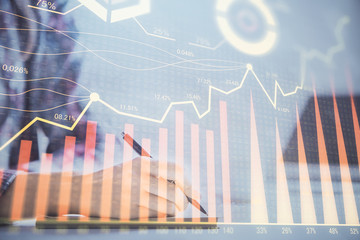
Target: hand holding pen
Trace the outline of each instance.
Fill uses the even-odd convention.
[[[139,144],[129,135],[122,132],[123,139],[141,156],[152,158],[152,157],[146,150],[142,148],[140,144]],[[204,208],[201,206],[199,202],[185,194],[185,191],[184,193],[188,201],[196,208],[203,213],[207,215],[208,215]],[[167,179],[168,182],[173,184],[176,185],[177,185],[176,181],[173,179]]]

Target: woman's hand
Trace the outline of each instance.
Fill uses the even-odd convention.
[[[59,173],[53,173],[49,176],[50,173],[22,173],[16,177],[14,182],[5,194],[0,199],[0,217],[6,218],[10,218],[12,206],[14,201],[14,187],[20,176],[26,179],[26,187],[25,192],[32,195],[26,195],[20,218],[44,217],[36,209],[38,198],[34,196],[42,189],[37,189],[40,177],[45,177],[52,180],[48,190],[50,195],[43,203],[47,205],[45,215],[60,216],[67,214],[80,214],[90,217],[110,218],[123,220],[138,219],[147,219],[151,217],[160,217],[174,216],[185,209],[189,203],[186,196],[188,196],[195,200],[199,201],[200,197],[196,191],[193,191],[191,185],[184,178],[184,172],[182,168],[173,163],[160,162],[146,157],[139,157],[130,161],[86,175],[80,175],[76,173],[67,172]],[[61,193],[65,188],[67,192],[69,198],[64,198]],[[82,197],[81,192],[91,191],[91,193]],[[89,209],[84,212],[83,209]]]
[[[100,201],[100,210],[92,216],[96,217],[119,218],[124,220],[135,219],[142,219],[150,217],[158,217],[175,216],[177,212],[184,211],[188,204],[187,196],[199,201],[199,194],[194,194],[190,184],[184,178],[184,172],[182,168],[175,164],[156,161],[146,157],[139,157],[132,160],[116,166],[96,172],[93,174],[94,194],[98,194],[102,196],[98,198]]]

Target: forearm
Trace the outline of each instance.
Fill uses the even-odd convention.
[[[29,217],[34,214],[30,212],[34,209],[34,194],[36,194],[36,186],[35,188],[37,182],[38,174],[32,173],[26,174],[28,173],[19,173],[16,177],[14,181],[7,190],[0,198],[0,217],[7,218],[14,217],[14,211],[21,211],[21,217]],[[24,204],[19,205],[20,202]]]
[[[7,218],[17,219],[22,218],[32,218],[43,213],[38,209],[42,208],[45,209],[44,215],[60,215],[68,213],[78,214],[78,202],[79,196],[76,195],[82,184],[82,179],[84,179],[84,185],[87,185],[86,180],[87,178],[75,173],[65,172],[67,173],[40,174],[36,173],[25,173],[19,174],[4,195],[0,197],[0,218]],[[47,188],[48,189],[44,189],[44,181],[48,181]],[[72,197],[71,190],[75,190]],[[15,213],[20,211],[20,214]]]
[[[184,179],[180,177],[184,175],[183,170],[174,164],[157,162],[149,159],[140,157],[116,166],[85,175],[70,173],[37,174],[31,173],[17,176],[14,183],[0,199],[0,217],[14,219],[39,217],[47,215],[60,216],[67,214],[80,214],[91,217],[117,218],[126,220],[133,219],[145,219],[150,217],[167,216],[173,216],[179,211],[183,211],[189,203],[186,195],[199,202],[200,197],[192,195],[191,185],[183,183]]]

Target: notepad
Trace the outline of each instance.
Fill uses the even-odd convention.
[[[183,221],[179,221],[175,218],[155,219],[151,219],[144,221],[137,220],[125,221],[114,220],[114,219],[109,220],[105,220],[98,218],[92,218],[71,216],[69,217],[48,217],[41,219],[37,219],[36,224],[36,228],[43,229],[75,229],[79,228],[96,229],[102,228],[111,229],[121,229],[119,228],[128,229],[154,229],[165,228],[172,229],[183,228],[189,229],[196,228],[209,229],[217,228],[217,218],[199,218],[195,221],[191,218],[180,219]]]

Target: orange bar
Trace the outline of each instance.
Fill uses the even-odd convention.
[[[128,221],[130,220],[131,212],[131,192],[128,191],[131,190],[132,180],[132,163],[131,161],[133,157],[133,151],[132,144],[128,143],[130,144],[124,144],[123,159],[122,181],[121,182],[122,185],[121,190],[120,215],[120,219],[124,221]],[[125,124],[124,132],[128,134],[133,138],[134,126],[130,124]]]
[[[195,124],[191,124],[191,151],[192,171],[192,191],[194,192],[191,194],[195,196],[199,194],[197,194],[196,190],[200,190],[200,168],[199,137],[199,126]],[[193,207],[192,210],[192,221],[195,222],[200,222],[200,206],[198,206],[198,208]]]
[[[149,200],[150,184],[150,176],[148,175],[142,175],[140,179],[140,184],[142,189],[140,192],[140,203],[141,201],[143,207],[139,209],[139,213],[140,219],[144,221],[148,221],[149,220],[150,198]],[[151,154],[150,150],[151,144],[150,139],[142,139],[142,144],[143,149],[147,149],[148,153],[144,150],[143,150],[147,155]],[[145,161],[141,163],[141,172],[150,172],[150,161]],[[142,154],[143,156],[143,151]]]
[[[207,129],[206,134],[206,138],[207,160],[207,177],[208,199],[208,209],[209,221],[211,222],[215,222],[216,220],[216,200],[215,179],[215,173],[214,142],[214,132]]]
[[[316,224],[317,222],[316,214],[315,210],[314,203],[311,186],[309,175],[308,168],[303,139],[301,127],[298,110],[298,108],[296,105],[297,123],[297,131],[298,151],[299,173],[300,192],[301,212],[301,223],[306,224]]]
[[[160,128],[159,131],[159,162],[162,163],[167,163],[168,155],[168,130],[164,128]],[[162,204],[159,200],[158,205],[158,219],[165,217],[167,212],[167,204]],[[158,191],[164,191],[165,196],[167,196],[167,183],[164,181],[159,181],[158,184]],[[164,179],[167,179],[167,170],[163,171],[165,172]]]
[[[75,145],[76,137],[66,136],[65,139],[63,162],[61,177],[60,184],[59,198],[59,202],[58,215],[61,216],[69,213],[69,209],[71,193],[71,189],[72,175],[74,158],[75,150]]]
[[[92,195],[92,188],[93,176],[92,176],[94,169],[95,148],[96,142],[96,130],[97,124],[96,122],[88,121],[87,123],[87,127],[85,145],[83,173],[82,185],[80,199],[81,199],[80,206],[80,214],[88,217],[90,214]]]
[[[354,193],[348,162],[344,140],[341,123],[337,104],[334,89],[333,91],[333,95],[334,109],[336,128],[337,142],[338,144],[339,160],[341,177],[343,196],[345,219],[346,224],[359,224],[359,221],[357,209]]]
[[[184,168],[184,113],[181,111],[176,111],[176,127],[175,132],[175,159],[176,163],[179,167]],[[182,222],[184,221],[184,217],[183,212],[181,212],[177,214],[176,219],[177,222]],[[179,180],[183,182],[181,184],[183,187],[184,183],[184,176],[181,172],[180,176],[177,176],[176,177],[176,179],[181,179]],[[180,200],[179,202],[180,206],[184,204]],[[174,199],[183,199],[184,198],[177,197]],[[175,174],[178,175],[180,174],[178,173]]]
[[[41,163],[38,181],[37,192],[35,211],[35,216],[36,216],[38,220],[40,220],[44,219],[47,213],[48,202],[49,196],[49,190],[51,174],[51,168],[53,155],[51,154],[43,154],[41,159]]]
[[[360,129],[359,122],[357,114],[355,107],[353,96],[351,96],[351,102],[352,112],[354,128],[355,138],[356,147],[357,151],[357,155],[359,170],[360,172]]]
[[[115,139],[115,135],[111,134],[106,134],[105,140],[104,159],[104,166],[102,186],[101,197],[100,213],[101,217],[100,221],[106,221],[110,219],[111,213],[112,191],[113,169],[114,161]]]
[[[14,191],[11,209],[11,219],[12,221],[21,219],[22,217],[23,208],[25,197],[26,186],[27,180],[27,174],[18,173],[15,183],[14,187]],[[18,170],[27,172],[28,168],[28,165],[30,158],[32,142],[26,140],[22,140],[21,142],[18,163]]]
[[[222,172],[223,194],[224,221],[226,223],[232,223],[231,208],[231,200],[230,177],[230,168],[229,161],[228,138],[228,132],[227,109],[227,105],[225,101],[220,101],[220,124],[221,146],[221,152]]]
[[[335,201],[334,194],[331,177],[325,142],[322,125],[318,101],[315,88],[314,89],[314,96],[315,110],[317,131],[318,145],[320,172],[322,192],[323,201],[324,223],[327,224],[338,224],[338,216]]]
[[[276,147],[277,169],[277,223],[286,224],[292,224],[293,222],[293,218],[291,205],[290,200],[288,187],[286,174],[283,157],[282,150],[279,133],[277,121],[276,122]]]
[[[268,213],[264,186],[262,169],[260,153],[258,139],[256,123],[253,104],[252,95],[251,96],[251,155],[251,223],[268,223]]]
[[[359,171],[360,173],[360,129],[358,116],[356,110],[355,104],[354,102],[352,80],[352,76],[349,68],[347,68],[345,72],[346,77],[350,94],[351,105],[353,120],[354,128],[355,140],[357,155]]]

